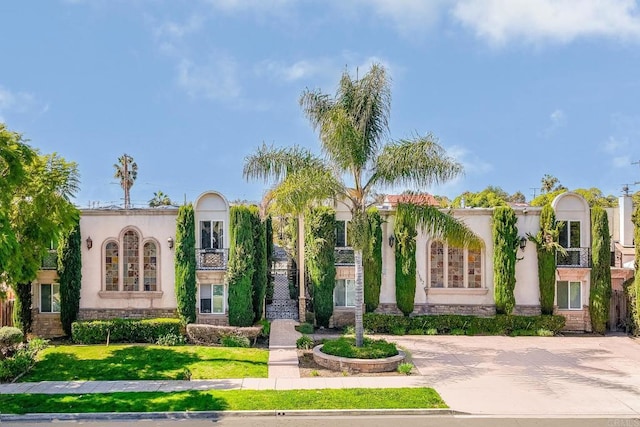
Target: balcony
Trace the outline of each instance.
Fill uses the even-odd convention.
[[[228,249],[196,249],[196,256],[197,270],[226,270],[228,263]]]
[[[591,255],[589,247],[582,247],[578,248],[565,248],[566,254],[562,254],[560,251],[556,252],[556,263],[557,267],[586,268],[591,267]]]
[[[334,251],[335,261],[335,266],[348,266],[355,265],[354,255],[354,251],[352,247],[336,247]]]
[[[58,265],[58,259],[57,250],[53,249],[48,251],[46,255],[42,258],[41,263],[41,270],[57,270]]]

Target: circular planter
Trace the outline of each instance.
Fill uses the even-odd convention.
[[[349,358],[325,354],[320,350],[324,345],[319,345],[313,348],[313,357],[315,362],[319,365],[326,368],[337,371],[343,371],[347,370],[353,372],[371,373],[388,372],[395,371],[399,364],[403,362],[406,356],[403,351],[398,350],[399,354],[394,356],[378,359],[363,359]]]

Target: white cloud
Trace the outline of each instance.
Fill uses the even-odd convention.
[[[210,4],[215,8],[226,12],[247,11],[276,13],[291,4],[295,4],[295,0],[206,0],[206,2]]]
[[[615,157],[612,159],[612,163],[615,168],[625,168],[629,167],[631,163],[631,159],[629,155]]]
[[[566,122],[566,115],[563,110],[559,109],[555,109],[550,115],[551,122],[553,127],[556,128],[565,124]]]
[[[204,65],[195,64],[187,59],[182,59],[178,65],[178,84],[187,91],[190,96],[226,101],[238,99],[241,95],[241,88],[238,78],[238,67],[236,61],[231,57],[224,55],[219,55],[219,57],[212,60],[208,63]]]
[[[204,21],[203,15],[192,15],[183,23],[179,23],[172,21],[163,22],[157,25],[154,32],[157,37],[180,38],[193,33],[197,32],[202,29]]]
[[[404,36],[415,36],[416,34],[422,36],[426,30],[430,28],[439,20],[442,15],[443,6],[451,3],[452,0],[361,0],[360,4],[371,6],[377,15],[390,20],[398,32]]]
[[[471,153],[463,147],[459,146],[452,146],[445,149],[448,155],[463,165],[465,173],[475,175],[481,175],[493,170],[493,165],[481,159],[477,156]]]
[[[39,113],[44,113],[49,110],[49,105],[42,105],[33,94],[26,92],[17,92],[7,89],[0,85],[0,121],[5,121],[4,115],[7,113],[25,113],[32,112],[39,109]]]
[[[620,151],[626,148],[629,143],[627,139],[620,139],[610,136],[608,140],[603,144],[603,150],[609,153],[615,153]]]
[[[329,68],[333,68],[334,65],[331,60],[324,58],[312,60],[301,60],[291,64],[287,64],[281,61],[264,61],[256,66],[256,73],[260,75],[265,74],[269,74],[279,79],[286,81],[295,81],[315,76],[326,71]]]
[[[640,18],[636,1],[631,0],[459,0],[452,10],[453,17],[470,29],[480,38],[484,39],[497,46],[504,45],[514,40],[535,43],[546,41],[567,43],[581,37],[600,37],[620,39],[640,39]]]

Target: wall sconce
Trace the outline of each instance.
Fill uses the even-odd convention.
[[[88,250],[90,250],[92,247],[92,242],[93,244],[91,237],[89,236],[86,240],[86,245]]]
[[[392,247],[394,246],[395,242],[395,236],[392,234],[391,234],[388,239],[389,246]]]
[[[174,246],[174,241],[172,237],[169,237],[167,240],[168,245],[171,250]]]
[[[520,250],[524,251],[526,247],[527,241],[527,239],[523,236],[522,236],[518,239],[518,243]]]

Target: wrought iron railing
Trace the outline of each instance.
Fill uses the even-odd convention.
[[[226,270],[228,263],[228,249],[196,249],[196,261],[198,270]]]
[[[336,247],[334,251],[335,259],[335,265],[355,265],[354,252],[353,247]]]
[[[566,253],[564,254],[558,250],[556,253],[556,265],[559,267],[563,267],[586,268],[591,267],[591,252],[589,247],[581,247],[579,248],[565,248]]]
[[[57,250],[53,249],[54,250],[49,250],[46,255],[42,258],[41,263],[41,269],[44,270],[56,270],[58,266],[58,257]]]

